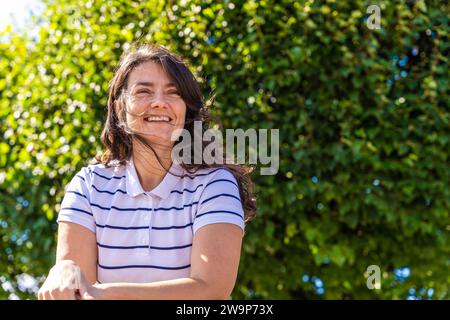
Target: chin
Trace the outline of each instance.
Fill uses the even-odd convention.
[[[172,146],[174,142],[171,141],[170,136],[160,135],[152,135],[154,136],[149,136],[145,137],[145,140],[153,147],[164,147],[162,146],[170,147]]]

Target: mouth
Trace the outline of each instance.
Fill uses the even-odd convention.
[[[149,122],[166,122],[168,123],[172,121],[172,119],[170,117],[161,115],[162,116],[150,116],[143,118],[144,121]]]

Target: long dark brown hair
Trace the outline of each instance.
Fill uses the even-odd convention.
[[[187,64],[181,57],[161,46],[149,44],[143,44],[138,46],[134,46],[122,55],[119,65],[109,85],[109,95],[107,105],[107,118],[100,138],[107,151],[95,159],[106,166],[123,165],[130,159],[132,153],[133,139],[152,150],[162,167],[169,173],[163,165],[153,147],[140,134],[128,132],[123,124],[126,123],[126,103],[124,97],[126,93],[129,75],[137,66],[150,61],[158,63],[175,84],[187,107],[184,128],[194,137],[194,121],[201,121],[203,133],[209,129],[212,118],[206,107],[206,103],[201,91],[199,83],[189,69]],[[226,161],[222,164],[207,164],[202,160],[202,164],[192,164],[180,163],[181,167],[193,176],[200,169],[221,167],[231,172],[237,181],[242,205],[244,212],[244,219],[246,223],[256,216],[256,200],[253,195],[253,184],[249,175],[251,170],[247,166],[230,163]],[[209,143],[203,142],[203,150]],[[191,143],[192,152],[194,147]]]

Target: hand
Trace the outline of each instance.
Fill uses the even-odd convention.
[[[102,285],[103,284],[96,284],[90,285],[86,279],[83,274],[81,274],[80,281],[80,288],[77,293],[78,297],[78,299],[85,300],[103,300],[104,298],[104,289]]]
[[[84,278],[78,265],[77,265],[71,260],[63,260],[56,263],[54,267],[51,269],[47,278],[43,285],[38,292],[38,300],[77,300],[76,292],[80,287],[81,278]]]

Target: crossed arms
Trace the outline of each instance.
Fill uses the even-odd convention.
[[[83,226],[67,222],[59,222],[56,264],[52,269],[46,281],[39,291],[38,296],[39,300],[52,299],[76,299],[77,291],[66,286],[59,281],[56,269],[60,270],[75,265],[81,270],[81,278],[79,289],[80,299],[174,299],[178,300],[213,299],[228,299],[234,287],[237,276],[241,251],[243,231],[239,226],[228,223],[218,223],[206,225],[198,230],[194,236],[191,255],[191,272],[189,277],[148,283],[111,283],[97,284],[97,243],[95,234]]]

